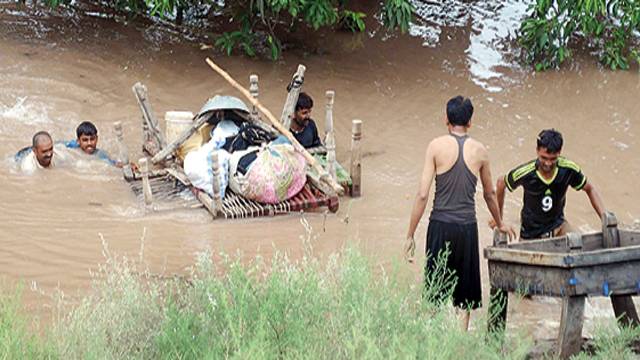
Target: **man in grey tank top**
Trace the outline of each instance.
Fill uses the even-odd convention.
[[[432,140],[426,150],[425,163],[419,190],[412,210],[409,228],[405,245],[405,255],[409,261],[413,262],[415,247],[414,234],[426,207],[431,186],[435,177],[435,195],[427,232],[425,283],[434,272],[435,261],[446,248],[449,252],[446,262],[447,271],[453,274],[454,285],[452,295],[454,306],[461,311],[462,328],[468,330],[470,310],[481,306],[481,290],[477,223],[475,209],[475,194],[478,177],[482,183],[484,199],[499,231],[507,234],[511,238],[515,238],[515,231],[506,225],[502,221],[492,180],[487,150],[484,145],[468,136],[473,110],[471,101],[460,96],[448,100],[446,111],[448,134]],[[450,289],[442,289],[442,298],[451,293]]]

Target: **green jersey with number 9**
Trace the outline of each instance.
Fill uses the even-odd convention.
[[[517,187],[522,186],[524,190],[523,199],[523,207],[521,213],[521,225],[520,237],[524,239],[536,238],[561,226],[564,221],[564,208],[566,200],[566,192],[569,186],[580,191],[588,181],[577,164],[563,157],[559,157],[553,176],[549,179],[545,179],[539,172],[537,168],[537,160],[533,160],[517,167],[509,172],[505,177],[506,186],[512,193]]]

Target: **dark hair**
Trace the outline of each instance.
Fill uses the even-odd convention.
[[[52,140],[52,139],[49,133],[45,131],[37,131],[39,132],[35,133],[32,139],[32,147],[35,148],[40,141],[44,138],[46,138],[50,140]]]
[[[305,92],[301,92],[299,95],[295,108],[295,112],[296,111],[303,109],[309,109],[313,108],[313,101],[311,97],[307,94]]]
[[[447,101],[447,118],[449,123],[453,125],[464,126],[468,125],[473,114],[473,106],[470,99],[461,96],[457,96]]]
[[[76,132],[77,138],[79,138],[83,135],[94,136],[96,136],[98,132],[96,126],[92,123],[88,121],[85,121],[78,125]]]
[[[553,129],[545,129],[540,132],[537,138],[537,148],[546,148],[548,152],[553,153],[557,153],[561,151],[563,144],[563,139],[561,133]]]

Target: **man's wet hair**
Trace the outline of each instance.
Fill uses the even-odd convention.
[[[88,121],[84,121],[76,128],[76,132],[77,138],[79,138],[83,135],[90,136],[96,136],[98,132],[96,126],[92,123]]]
[[[35,133],[32,139],[32,148],[36,148],[39,143],[43,140],[46,139],[50,139],[48,140],[52,141],[52,138],[50,134],[46,131],[37,131],[39,132]]]
[[[542,130],[539,134],[537,138],[537,148],[545,148],[550,153],[557,153],[562,150],[563,142],[563,138],[561,133],[552,128],[553,129],[548,129]]]
[[[457,96],[447,101],[447,118],[449,123],[453,125],[464,126],[468,125],[470,121],[473,114],[473,106],[470,99],[462,96]]]
[[[299,95],[295,108],[295,111],[298,111],[302,109],[309,109],[313,108],[313,101],[311,97],[307,94],[305,92],[301,92]]]

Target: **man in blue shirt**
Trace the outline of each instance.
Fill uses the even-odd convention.
[[[313,105],[313,99],[307,94],[302,91],[299,95],[290,129],[291,132],[299,143],[305,148],[311,148],[321,146],[322,144],[319,137],[317,127],[314,121],[310,116]]]
[[[92,155],[110,164],[121,168],[123,164],[119,161],[113,159],[104,151],[97,148],[98,136],[98,131],[94,124],[88,121],[84,121],[77,127],[76,132],[77,138],[63,143],[68,149],[79,149],[87,155]]]

